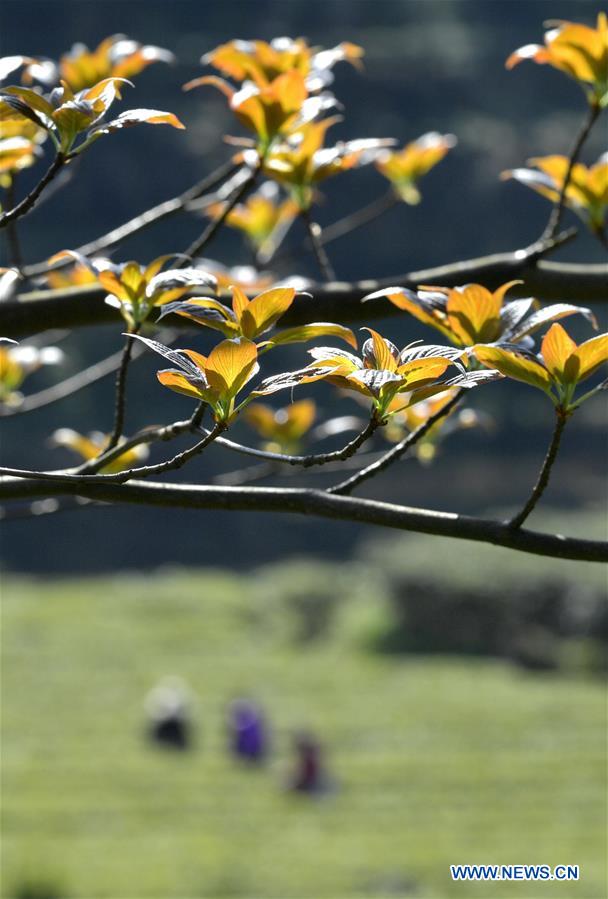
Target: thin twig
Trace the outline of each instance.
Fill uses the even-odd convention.
[[[365,441],[369,439],[381,423],[375,416],[371,417],[364,430],[341,449],[326,453],[300,456],[266,453],[223,440],[219,435],[227,428],[224,423],[216,423],[211,431],[200,427],[200,420],[205,406],[200,403],[191,418],[184,422],[177,422],[163,428],[141,432],[133,438],[116,446],[110,446],[100,455],[75,469],[51,472],[34,471],[4,467],[0,468],[0,475],[36,480],[48,480],[70,483],[81,481],[85,483],[123,483],[135,477],[144,478],[151,475],[181,468],[187,461],[214,441],[232,448],[237,448],[252,455],[259,455],[272,461],[307,468],[349,459]],[[198,430],[204,434],[203,438],[193,447],[174,456],[171,460],[153,465],[139,467],[114,474],[96,474],[99,470],[135,446],[160,440],[168,440],[186,432]]]
[[[120,365],[117,374],[115,388],[115,400],[114,423],[112,432],[106,449],[109,450],[114,448],[118,443],[123,432],[125,414],[126,398],[126,389],[128,369],[132,354],[134,341],[127,338],[123,348]],[[137,327],[132,330],[131,334],[137,334],[139,329]]]
[[[556,410],[556,422],[551,441],[536,483],[528,500],[520,512],[508,522],[510,528],[519,529],[531,513],[540,499],[548,484],[552,468],[557,456],[563,432],[568,416],[559,406]]]
[[[567,191],[573,170],[579,158],[583,146],[591,130],[601,111],[599,103],[593,102],[589,106],[584,120],[575,141],[569,157],[568,165],[558,199],[552,210],[546,227],[541,239],[551,239],[558,231],[564,211]]]
[[[373,415],[364,429],[343,447],[337,450],[325,453],[302,455],[292,455],[263,450],[237,443],[225,438],[218,438],[217,444],[241,454],[264,460],[272,463],[309,468],[347,460],[356,453],[359,448],[369,439],[382,423]],[[200,428],[201,433],[209,434],[207,430]]]
[[[0,215],[0,228],[8,227],[13,222],[27,214],[34,206],[39,197],[45,188],[57,175],[67,160],[66,156],[60,152],[58,152],[46,173],[38,183],[20,203]]]
[[[593,230],[594,235],[600,243],[602,247],[606,250],[608,250],[608,236],[605,229],[600,227]]]
[[[37,496],[62,495],[79,495],[102,502],[131,504],[167,508],[211,509],[215,511],[234,510],[298,514],[342,521],[351,521],[400,530],[486,543],[540,556],[592,562],[608,562],[608,542],[541,533],[524,529],[514,529],[505,522],[425,509],[408,507],[371,500],[329,494],[325,491],[305,488],[224,487],[135,481],[125,484],[113,482],[89,483],[77,478],[68,483],[59,479],[33,480],[26,481],[18,477],[0,478],[0,500],[32,498]]]
[[[47,388],[25,397],[19,406],[13,407],[0,405],[0,417],[11,417],[28,413],[47,406],[73,395],[83,389],[111,374],[119,368],[123,354],[121,350],[106,358]],[[176,334],[173,330],[168,330],[158,337],[166,346],[175,339]],[[138,344],[132,353],[132,359],[138,358],[145,350],[145,346]],[[50,343],[58,338],[48,338]]]
[[[4,468],[0,468],[0,475],[4,475],[29,480],[59,482],[67,484],[116,484],[121,485],[134,478],[143,479],[154,475],[176,470],[184,466],[190,459],[199,454],[211,443],[215,440],[226,427],[225,422],[218,422],[210,432],[193,446],[166,461],[150,465],[137,467],[111,474],[78,474],[67,472],[46,472]],[[99,456],[95,461],[99,461]]]
[[[141,445],[159,442],[167,442],[187,433],[194,433],[198,429],[200,413],[198,408],[189,419],[175,422],[169,425],[153,428],[146,428],[138,432],[130,438],[111,448],[106,449],[96,457],[71,470],[70,473],[81,474],[96,473],[131,449]],[[205,432],[206,436],[211,432]]]
[[[256,166],[237,188],[234,191],[225,202],[222,211],[219,216],[210,222],[200,237],[195,240],[186,250],[184,256],[192,259],[199,255],[207,247],[219,230],[232,210],[253,186],[258,177],[261,168],[261,164],[259,161]]]
[[[9,255],[8,260],[9,267],[20,269],[23,261],[19,238],[17,225],[15,221],[10,221],[7,226],[7,233],[8,251]],[[9,182],[5,192],[6,200],[6,206],[10,209],[16,206],[15,179],[9,175]]]
[[[575,239],[578,234],[578,227],[571,227],[551,237],[542,237],[520,252],[529,264],[535,263],[545,258],[559,248]]]
[[[462,399],[464,391],[460,391],[444,406],[417,428],[385,453],[377,460],[373,462],[349,478],[328,489],[328,493],[340,495],[349,495],[353,489],[383,471],[403,456],[406,452],[423,438],[434,425],[449,414]]]
[[[384,194],[352,213],[328,225],[323,227],[319,240],[323,247],[351,233],[361,227],[375,220],[399,203],[399,196],[391,189]],[[273,253],[270,257],[264,259],[264,264],[275,264],[288,262],[296,258],[303,252],[312,252],[313,249],[308,240],[299,246]]]
[[[241,165],[230,160],[210,174],[182,193],[147,210],[123,224],[96,239],[77,248],[77,252],[85,256],[93,256],[117,245],[129,237],[142,231],[150,226],[166,219],[183,210],[187,211],[191,203],[229,178],[238,170]],[[49,266],[46,262],[24,267],[23,274],[27,277],[33,277],[73,264],[70,258]]]
[[[307,228],[312,250],[313,250],[321,273],[324,280],[328,282],[336,280],[336,276],[322,243],[322,234],[320,226],[312,220],[309,208],[301,210],[301,216]]]

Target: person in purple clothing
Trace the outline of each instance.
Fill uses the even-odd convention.
[[[228,728],[231,753],[239,759],[252,764],[262,764],[268,756],[268,731],[264,716],[259,706],[251,700],[240,698],[233,701],[230,705],[228,715]]]

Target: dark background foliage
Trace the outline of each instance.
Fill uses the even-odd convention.
[[[221,136],[239,132],[219,95],[210,88],[183,95],[179,86],[202,71],[198,57],[226,39],[301,35],[326,47],[348,39],[366,48],[364,75],[343,65],[336,69],[335,91],[344,106],[344,120],[332,131],[336,138],[393,136],[403,143],[429,130],[456,133],[460,144],[422,184],[424,202],[416,208],[401,207],[329,249],[339,277],[349,280],[380,277],[525,245],[542,231],[548,212],[548,204],[513,182],[500,182],[498,173],[533,156],[567,152],[585,107],[579,87],[548,68],[525,65],[508,74],[502,62],[515,47],[541,39],[544,19],[565,18],[594,22],[598,7],[586,1],[565,3],[464,0],[307,0],[240,2],[40,2],[5,0],[1,14],[1,53],[58,56],[78,40],[94,46],[109,33],[123,32],[134,39],[170,48],[179,59],[174,67],[155,65],[136,78],[136,90],[126,89],[123,107],[146,106],[175,111],[188,127],[185,132],[143,126],[102,140],[80,160],[69,183],[39,206],[21,228],[26,257],[30,262],[92,238],[191,184],[230,155]],[[363,533],[357,526],[279,517],[116,508],[6,525],[2,532],[6,565],[17,570],[58,571],[152,566],[159,562],[226,563],[239,568],[297,551],[347,557]],[[502,383],[478,392],[473,403],[496,417],[493,430],[466,432],[449,439],[433,467],[421,469],[410,460],[374,485],[375,496],[455,511],[482,512],[522,501],[534,479],[551,426],[551,410],[544,397],[522,386]],[[4,424],[3,461],[10,465],[61,465],[68,461],[61,450],[48,451],[44,441],[56,427],[110,429],[113,404],[112,378],[68,400]],[[598,442],[602,413],[600,402],[585,407],[567,436],[547,502],[563,507],[601,501],[602,446]],[[188,415],[189,403],[162,389],[154,377],[155,361],[147,357],[132,369],[127,414],[127,430]],[[63,344],[68,357],[61,370],[39,372],[26,383],[28,393],[120,348],[120,324],[114,327],[76,332]],[[113,258],[146,261],[162,253],[182,250],[204,226],[200,218],[183,216],[142,234],[117,250]],[[385,189],[373,169],[348,174],[327,187],[317,219],[327,224],[368,202]],[[227,264],[249,263],[248,252],[235,235],[226,232],[211,246],[209,255]],[[399,344],[429,334],[407,318],[375,324]],[[226,456],[213,449],[188,469],[188,480],[202,479],[226,466]],[[584,235],[560,257],[580,261],[599,261],[602,252]],[[327,412],[358,411],[353,404],[321,389],[309,391]],[[302,364],[306,351],[300,346],[274,357],[283,366]],[[601,127],[585,150],[584,162],[592,163],[602,150]],[[308,256],[283,274],[317,275]],[[209,335],[189,333],[186,345],[205,348]],[[21,191],[34,181],[38,170],[22,177]],[[589,336],[587,327],[575,324],[577,337]],[[238,438],[253,439],[240,424]]]

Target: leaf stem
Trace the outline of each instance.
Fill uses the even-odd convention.
[[[556,407],[556,422],[551,441],[536,483],[529,498],[521,511],[508,522],[509,528],[519,529],[531,513],[540,499],[548,484],[552,468],[557,456],[564,428],[569,415],[560,407]]]

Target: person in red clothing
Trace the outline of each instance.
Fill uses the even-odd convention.
[[[312,794],[317,794],[325,793],[331,790],[333,785],[326,772],[321,745],[314,736],[308,733],[303,732],[296,735],[294,742],[295,756],[295,770],[288,784],[288,789],[293,792]]]

